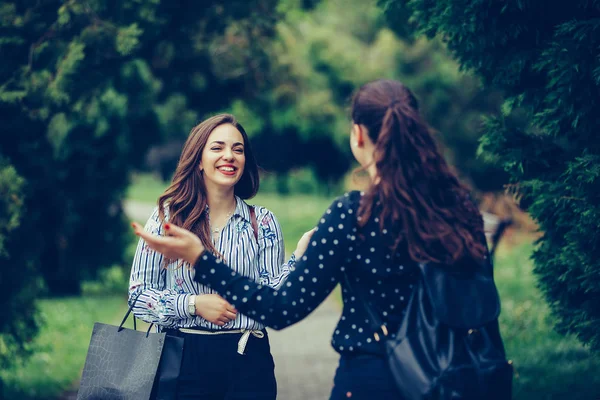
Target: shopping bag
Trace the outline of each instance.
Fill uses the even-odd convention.
[[[176,383],[181,364],[183,345],[183,338],[160,333],[151,333],[149,328],[147,332],[135,330],[135,316],[134,318],[134,330],[122,327],[132,310],[132,305],[119,326],[115,326],[102,323],[95,323],[91,337],[77,397],[78,400],[148,400],[152,399],[163,400],[175,399]]]

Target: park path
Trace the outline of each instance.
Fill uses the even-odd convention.
[[[292,326],[281,331],[269,331],[272,353],[275,360],[275,370],[278,383],[278,400],[328,400],[333,383],[333,378],[339,357],[330,345],[330,340],[340,313],[339,303],[331,296],[304,320]]]

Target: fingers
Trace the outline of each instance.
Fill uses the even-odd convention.
[[[132,222],[131,225],[134,230],[134,233],[138,236],[145,240],[146,242],[153,243],[152,237],[154,236],[145,231],[143,227],[138,223],[136,222]]]
[[[179,241],[176,236],[180,230],[175,232],[175,235],[167,236],[160,236],[150,233],[143,229],[141,225],[133,221],[131,225],[135,232],[135,234],[144,240],[151,249],[164,255],[169,258],[182,258],[179,253],[181,253],[178,245]],[[169,224],[170,227],[168,231],[170,233],[175,225]]]
[[[316,227],[312,228],[309,232],[308,230],[304,235],[308,237],[308,238],[312,237],[312,236],[316,230],[317,228]]]
[[[143,230],[136,230],[136,235],[142,238],[146,242],[149,247],[158,252],[164,253],[164,245],[169,242],[169,238],[157,236]]]
[[[165,223],[163,226],[166,233],[170,236],[181,237],[186,236],[191,233],[187,230],[171,223]]]
[[[222,325],[230,322],[231,321],[235,320],[236,316],[235,314],[228,312],[225,313],[217,318],[216,319],[214,322],[215,324]]]
[[[225,306],[225,307],[227,311],[232,313],[237,314],[237,311],[234,306],[228,303]]]
[[[223,316],[229,320],[233,320],[235,319],[237,314],[229,311],[225,311],[223,315]]]

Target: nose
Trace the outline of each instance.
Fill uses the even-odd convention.
[[[223,158],[226,160],[233,160],[234,156],[234,154],[231,148],[226,148],[224,151]]]

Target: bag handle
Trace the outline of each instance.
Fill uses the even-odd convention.
[[[258,227],[256,215],[254,206],[249,206],[250,218],[251,224],[254,232],[254,236],[257,242],[258,242]]]
[[[132,304],[129,307],[129,308],[120,324],[117,331],[120,332],[124,329],[125,329],[123,326],[126,321],[131,313],[141,293],[139,293],[136,297]],[[146,333],[146,337],[148,337],[151,329],[155,323],[151,323],[148,328],[147,332]],[[136,322],[136,318],[134,314],[133,319],[133,330],[137,330]]]
[[[119,332],[126,328],[123,327],[123,326],[126,321],[131,313],[134,306],[137,301],[140,294],[139,293],[135,300],[129,308],[119,326],[118,331]],[[135,315],[133,318],[134,330],[138,330],[136,328],[136,320]]]

